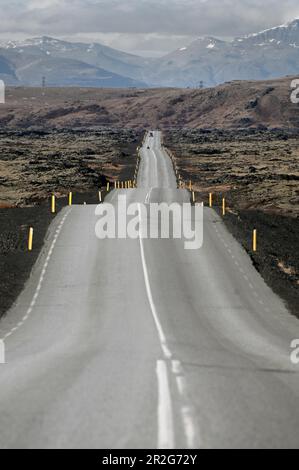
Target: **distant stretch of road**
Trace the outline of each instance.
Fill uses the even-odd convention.
[[[133,240],[100,240],[95,237],[96,206],[73,206],[63,210],[51,225],[44,248],[25,289],[0,325],[0,337],[6,341],[6,365],[0,365],[0,448],[252,448],[299,447],[299,366],[290,364],[291,341],[299,335],[299,323],[287,310],[283,303],[266,285],[239,244],[228,232],[218,215],[212,209],[204,208],[204,245],[197,251],[185,250],[183,240],[153,240],[140,238]],[[141,152],[142,157],[137,189],[112,191],[105,201],[116,204],[118,194],[126,194],[130,202],[142,203],[161,202],[190,202],[190,193],[178,189],[172,163],[161,145],[159,132],[154,132],[152,138],[149,133]]]

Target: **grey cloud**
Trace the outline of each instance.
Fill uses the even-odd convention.
[[[47,0],[31,0],[25,1],[19,0],[1,0],[2,12],[0,19],[0,30],[8,35],[21,34],[28,36],[44,34],[71,37],[79,34],[92,36],[98,33],[118,35],[119,39],[131,36],[132,49],[137,48],[142,34],[148,49],[156,47],[158,35],[169,36],[169,45],[174,42],[170,37],[191,36],[211,35],[221,37],[232,37],[246,34],[270,27],[292,19],[299,16],[299,9],[298,0],[251,0],[128,0],[124,1],[110,0]],[[153,43],[149,42],[152,34]]]

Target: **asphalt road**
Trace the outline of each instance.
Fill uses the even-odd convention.
[[[0,365],[0,448],[11,448],[299,448],[299,365],[292,365],[290,358],[292,340],[299,337],[299,322],[289,314],[282,302],[266,285],[254,268],[248,256],[226,229],[214,210],[204,209],[204,244],[200,250],[185,250],[183,240],[118,239],[101,241],[95,236],[96,206],[73,206],[62,211],[52,224],[43,250],[25,289],[14,307],[0,324],[0,337],[6,341],[6,365]],[[188,202],[190,197],[188,191],[178,190],[171,162],[161,147],[159,132],[148,137],[142,151],[142,161],[138,178],[138,189],[113,191],[106,200],[115,205],[119,194],[126,194],[129,202],[139,203],[162,202]],[[146,223],[140,214],[141,226]]]

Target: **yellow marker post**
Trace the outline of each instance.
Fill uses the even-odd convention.
[[[211,208],[213,205],[213,194],[211,193],[209,193],[209,207]]]
[[[31,251],[32,251],[33,245],[33,230],[32,226],[29,230],[28,243],[28,250]]]
[[[226,214],[226,203],[225,198],[223,198],[222,203],[222,215],[225,216]]]
[[[51,202],[51,212],[54,214],[56,211],[56,206],[55,195],[52,195]]]
[[[99,201],[101,204],[102,200],[102,193],[103,192],[99,191]]]
[[[119,190],[120,188],[120,182],[118,180],[117,186]]]
[[[196,192],[192,191],[192,200],[194,204],[195,202],[195,193]]]
[[[110,188],[110,184],[108,181],[107,186],[107,192],[109,192]]]
[[[69,206],[72,206],[72,192],[69,192],[69,196],[68,203]]]
[[[253,232],[253,252],[256,252],[257,250],[257,232],[256,228]]]

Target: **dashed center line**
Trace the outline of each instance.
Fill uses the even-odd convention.
[[[155,303],[153,298],[145,255],[142,228],[141,205],[138,203],[139,225],[139,239],[142,265],[147,295],[151,311],[158,334],[161,347],[165,360],[157,360],[158,397],[158,441],[157,445],[159,449],[171,449],[175,448],[175,437],[172,406],[170,389],[168,377],[167,362],[171,360],[171,368],[176,380],[176,384],[179,394],[183,400],[183,404],[180,409],[182,423],[188,448],[195,448],[195,431],[196,427],[193,422],[191,407],[186,402],[186,382],[183,373],[181,363],[176,360],[172,360],[172,354],[168,346],[165,334],[161,325]],[[151,190],[146,197],[146,201],[149,201]]]

